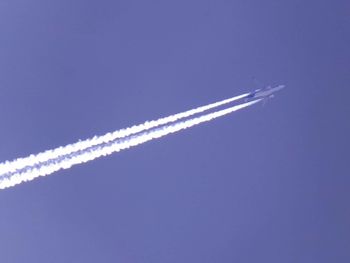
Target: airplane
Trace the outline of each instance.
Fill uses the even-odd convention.
[[[284,86],[286,85],[280,85],[272,88],[271,86],[265,87],[267,88],[258,89],[250,93],[245,97],[245,101],[249,101],[259,99],[263,99],[264,101],[274,97],[274,93],[286,87]]]

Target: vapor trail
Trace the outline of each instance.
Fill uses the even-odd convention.
[[[37,167],[36,166],[29,168],[22,172],[14,173],[7,177],[3,172],[0,176],[0,189],[2,189],[13,186],[22,182],[31,180],[39,176],[45,176],[61,169],[67,169],[76,164],[84,163],[95,159],[102,156],[106,156],[111,154],[146,142],[185,129],[192,127],[201,123],[209,121],[252,105],[260,101],[260,99],[258,100],[252,101],[214,112],[194,118],[176,122],[177,123],[170,124],[147,131],[145,131],[137,135],[132,135],[126,138],[107,142],[92,149],[87,149],[77,153],[64,156],[58,161],[53,161]]]
[[[27,157],[21,158],[11,161],[7,161],[3,163],[0,163],[0,173],[4,174],[5,173],[14,172],[28,166],[33,166],[37,164],[69,154],[74,152],[83,150],[93,146],[112,141],[119,138],[123,138],[137,133],[180,120],[206,111],[232,102],[246,97],[249,93],[246,93],[241,95],[210,104],[190,110],[166,117],[151,121],[146,121],[145,123],[137,125],[100,136],[96,136],[92,138],[83,141],[79,141],[73,144],[42,152],[35,155],[31,155]]]

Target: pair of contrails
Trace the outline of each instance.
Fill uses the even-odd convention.
[[[200,107],[153,121],[148,121],[142,124],[123,129],[100,136],[96,136],[92,138],[62,147],[26,157],[0,163],[0,190],[27,181],[32,180],[37,177],[51,174],[62,169],[67,169],[76,164],[84,163],[95,159],[99,157],[108,155],[143,143],[185,129],[192,127],[201,123],[209,121],[252,105],[270,96],[276,88],[263,90],[263,96],[260,90],[244,94]],[[243,98],[246,102],[216,111],[213,110],[221,106],[226,105]],[[204,114],[209,110],[214,112]]]

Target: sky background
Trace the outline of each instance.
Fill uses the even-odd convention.
[[[35,262],[148,262],[152,263],[177,262],[228,262],[350,262],[350,175],[348,166],[350,139],[349,105],[350,61],[350,2],[338,0],[235,1],[213,0],[141,1],[87,0],[1,0],[0,6],[0,162],[35,153],[178,112],[270,85],[287,84],[286,88],[264,106],[256,105],[225,117],[101,159],[0,191],[0,263]]]

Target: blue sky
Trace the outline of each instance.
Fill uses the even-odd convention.
[[[255,79],[265,85],[287,84],[287,88],[264,106],[257,105],[220,119],[156,141],[5,190],[0,192],[0,262],[295,262],[350,262],[350,226],[348,154],[349,114],[350,51],[349,16],[350,5],[348,1],[197,1],[135,1],[2,0],[0,6],[0,161],[9,160],[171,114],[256,89]]]

